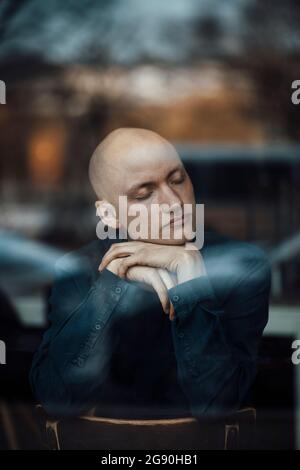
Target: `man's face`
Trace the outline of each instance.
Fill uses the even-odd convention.
[[[162,244],[183,244],[187,239],[183,229],[188,225],[194,229],[195,209],[195,202],[193,186],[178,155],[173,147],[169,144],[154,141],[129,148],[123,156],[113,156],[112,165],[108,166],[107,176],[109,185],[109,202],[114,205],[121,227],[128,231],[128,238]],[[119,196],[127,196],[127,225],[124,227],[120,213]],[[139,220],[146,230],[140,231],[141,227],[132,222],[137,219],[137,214]],[[184,204],[189,204],[189,215],[184,210]],[[132,227],[137,229],[133,234]],[[132,213],[133,209],[137,209],[136,213]]]

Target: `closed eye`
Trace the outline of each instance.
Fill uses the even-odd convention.
[[[153,191],[149,192],[151,193],[148,193],[145,195],[136,196],[135,199],[138,200],[147,200],[153,193]]]
[[[174,179],[176,180],[171,181],[171,184],[176,184],[174,185],[181,184],[185,181],[185,177],[183,176],[178,179]]]

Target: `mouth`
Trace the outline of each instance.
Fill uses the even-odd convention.
[[[178,226],[182,226],[183,225],[185,220],[183,216],[179,217],[174,217],[170,219],[169,225],[172,227]]]
[[[162,227],[168,227],[173,230],[180,229],[182,230],[186,223],[187,223],[187,219],[186,215],[183,214],[183,215],[171,217],[169,222],[165,225]]]
[[[183,228],[183,226],[189,226],[192,220],[192,214],[188,213],[186,213],[176,216],[171,216],[169,221],[165,224],[162,227],[162,229],[166,227],[174,228]]]

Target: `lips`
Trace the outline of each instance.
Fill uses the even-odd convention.
[[[172,226],[183,225],[184,221],[184,217],[180,216],[182,217],[171,218],[170,220],[170,224],[168,225]]]
[[[191,223],[192,214],[188,213],[185,213],[181,215],[176,217],[173,217],[175,216],[170,217],[170,221],[162,226],[162,228],[167,227],[181,227],[184,225]]]

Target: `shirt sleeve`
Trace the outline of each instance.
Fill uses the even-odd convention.
[[[30,374],[30,379],[33,390],[37,399],[49,414],[78,414],[92,408],[96,399],[97,392],[107,377],[111,357],[116,339],[110,328],[114,314],[117,312],[118,304],[129,288],[129,283],[123,280],[109,271],[105,269],[90,286],[86,287],[84,274],[72,275],[59,268],[50,299],[51,309],[49,316],[51,323],[50,327],[46,332],[40,347],[35,355]]]
[[[256,372],[256,364],[259,342],[268,318],[268,302],[270,287],[270,271],[267,259],[261,252],[256,251],[252,260],[243,265],[243,272],[237,279],[233,279],[231,292],[223,299],[217,296],[213,284],[213,279],[208,276],[203,276],[179,285],[169,290],[169,296],[174,306],[175,312],[175,319],[172,323],[172,334],[177,363],[178,379],[188,399],[192,414],[196,417],[204,416],[217,417],[225,415],[235,411],[242,406],[248,394]],[[222,284],[222,278],[218,273],[218,282]],[[224,284],[228,285],[228,278]]]

